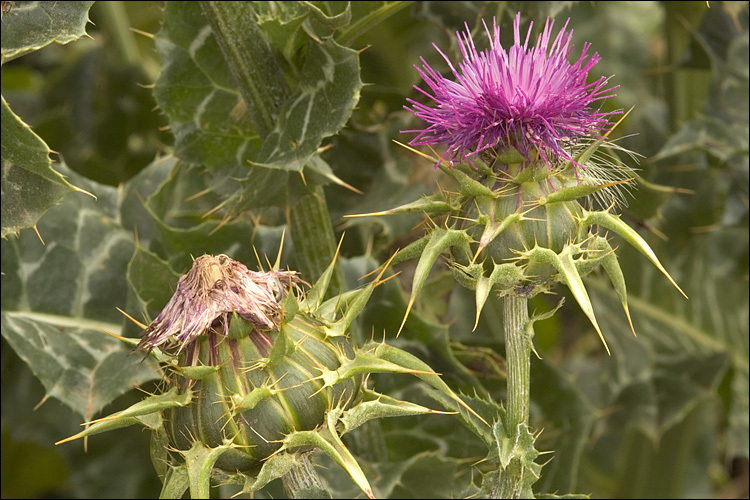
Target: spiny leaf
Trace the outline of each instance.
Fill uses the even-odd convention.
[[[260,168],[252,168],[248,162],[256,159],[262,143],[251,113],[238,88],[236,80],[223,56],[218,42],[201,9],[199,2],[175,2],[165,4],[163,28],[156,36],[156,46],[164,66],[154,86],[154,95],[159,106],[169,118],[171,130],[175,137],[175,156],[190,163],[207,167],[211,182],[234,194],[232,204],[235,208],[253,199],[255,204],[268,203],[279,198],[279,174]],[[249,175],[253,176],[253,184],[241,184],[242,189],[237,192],[237,180],[246,179]]]
[[[567,245],[560,254],[556,254],[550,249],[538,247],[522,254],[529,259],[536,262],[549,264],[556,268],[566,284],[573,294],[582,310],[593,324],[608,353],[611,354],[596,320],[592,306],[584,285],[576,268],[571,253],[571,246]]]
[[[54,42],[61,44],[65,44],[86,36],[85,27],[89,21],[88,12],[94,1],[72,1],[68,2],[36,2],[13,6],[5,13],[5,3],[3,8],[2,33],[2,48],[0,65],[28,53],[38,50]]]
[[[212,471],[215,463],[222,454],[231,447],[227,445],[223,445],[213,448],[208,447],[199,441],[195,441],[190,450],[181,453],[185,456],[191,498],[210,498],[211,471]]]
[[[126,409],[108,416],[87,423],[88,427],[84,431],[55,443],[57,445],[88,436],[136,424],[145,424],[141,419],[135,417],[142,417],[158,413],[165,409],[181,406],[185,406],[192,401],[192,393],[189,389],[180,395],[177,386],[165,393],[149,396]]]
[[[366,390],[366,397],[371,400],[362,402],[344,412],[339,421],[345,426],[342,435],[355,429],[370,420],[380,418],[404,416],[417,415],[433,413],[454,413],[434,410],[406,401],[401,401],[386,395],[376,393],[372,391]]]
[[[96,194],[98,201],[85,197],[66,197],[39,221],[39,230],[52,244],[43,246],[33,233],[2,242],[3,296],[2,335],[39,378],[49,395],[58,399],[88,420],[118,396],[135,386],[161,376],[156,363],[151,359],[142,362],[138,356],[130,356],[130,349],[120,341],[99,330],[104,329],[117,335],[122,333],[122,317],[114,307],[127,301],[126,267],[134,249],[132,235],[119,226],[117,209],[121,196],[116,188],[98,185],[72,172],[65,172],[75,181]]]
[[[513,434],[509,436],[502,422],[496,422],[493,427],[493,434],[495,438],[498,449],[498,453],[501,466],[505,468],[510,464],[511,460],[515,458],[519,459],[526,464],[530,465],[539,453],[534,447],[535,438],[529,431],[526,425],[520,424]]]
[[[587,227],[595,224],[614,231],[642,253],[661,271],[685,298],[689,298],[681,289],[663,267],[653,251],[643,238],[633,229],[622,221],[619,217],[608,212],[600,212],[584,212],[584,216],[582,219],[581,227]]]
[[[477,281],[475,297],[476,303],[476,315],[474,327],[472,331],[476,329],[482,309],[491,291],[496,284],[499,284],[498,289],[502,291],[510,288],[523,279],[523,272],[515,264],[494,264],[493,270],[489,277],[482,275]]]
[[[522,491],[504,491],[503,487],[514,483],[514,481],[506,481],[500,480],[499,498],[530,498],[534,496],[531,487],[540,478],[541,466],[534,462],[539,453],[534,447],[535,437],[529,432],[527,424],[520,424],[514,431],[512,435],[508,434],[502,422],[496,422],[493,428],[500,464],[504,474],[512,474],[517,478],[522,478],[521,483],[513,486],[520,487]]]
[[[404,318],[398,332],[399,334],[405,323],[413,304],[422,288],[434,263],[442,252],[450,247],[457,246],[467,249],[470,238],[465,232],[451,229],[435,228],[428,237],[428,241],[423,250],[419,261],[416,268],[412,286],[412,291],[411,295]]]
[[[303,446],[314,446],[320,449],[344,469],[365,494],[370,498],[374,498],[371,488],[367,479],[356,460],[339,438],[335,430],[335,422],[330,421],[337,413],[329,411],[327,427],[322,427],[316,431],[296,431],[289,434],[284,440],[281,450]]]
[[[22,229],[36,227],[38,221],[47,210],[56,205],[63,196],[72,191],[90,194],[71,184],[59,173],[51,168],[50,150],[46,143],[11,110],[4,97],[2,97],[2,224],[0,234],[3,238],[10,234],[17,233]],[[3,41],[5,38],[5,30],[3,30]]]
[[[394,208],[382,211],[362,214],[357,214],[345,215],[345,217],[353,218],[356,217],[366,217],[384,215],[420,213],[440,214],[450,212],[458,208],[451,205],[443,194],[435,194],[434,195],[424,196],[417,200]]]
[[[317,150],[322,140],[338,132],[347,122],[355,105],[358,101],[361,87],[359,60],[357,52],[328,39],[321,43],[309,42],[307,55],[302,69],[296,94],[286,102],[282,108],[274,129],[265,140],[255,163],[268,168],[301,171],[310,158]]]

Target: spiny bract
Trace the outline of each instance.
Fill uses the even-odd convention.
[[[425,155],[457,182],[458,192],[442,192],[376,215],[424,211],[434,225],[424,237],[397,253],[392,263],[418,257],[407,316],[439,255],[450,249],[449,265],[458,283],[476,292],[476,325],[490,292],[528,297],[548,290],[556,281],[567,285],[609,352],[581,277],[601,266],[608,273],[631,325],[625,283],[615,252],[599,228],[614,231],[640,251],[674,283],[643,238],[612,212],[633,179],[633,171],[619,162],[615,154],[618,150],[631,154],[606,139],[615,126],[607,119],[620,111],[603,112],[592,105],[615,95],[604,76],[587,84],[588,72],[599,62],[599,54],[588,55],[588,43],[573,64],[566,59],[573,50],[567,23],[554,38],[552,32],[554,22],[548,19],[534,46],[529,46],[531,26],[525,38],[520,37],[520,12],[514,19],[514,43],[507,51],[500,43],[500,29],[495,23],[493,32],[486,28],[490,47],[478,52],[467,25],[465,34],[456,33],[464,60],[455,68],[448,57],[435,46],[448,63],[454,79],[443,77],[425,62],[417,69],[432,93],[416,88],[434,103],[434,108],[411,99],[406,109],[429,124],[423,129],[402,131],[418,133],[409,144],[445,147],[444,154]]]
[[[189,485],[192,497],[208,498],[211,477],[217,483],[241,483],[244,492],[252,492],[297,467],[300,454],[319,447],[343,468],[367,496],[373,497],[372,489],[354,457],[341,441],[341,435],[374,418],[439,412],[381,395],[366,387],[362,377],[369,372],[413,373],[473,413],[426,364],[406,352],[383,343],[369,342],[357,350],[346,337],[350,324],[365,305],[380,277],[361,289],[322,302],[333,270],[333,263],[308,292],[301,294],[302,280],[292,271],[253,272],[229,257],[204,255],[194,260],[192,269],[180,278],[175,293],[158,317],[146,328],[136,349],[145,349],[168,367],[163,391],[109,417],[92,422],[86,430],[62,442],[141,422],[153,430],[152,459],[164,483],[163,493],[181,496]]]

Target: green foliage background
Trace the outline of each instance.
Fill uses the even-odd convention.
[[[195,2],[4,2],[2,29],[2,497],[155,497],[161,489],[149,457],[149,434],[133,427],[57,447],[53,443],[78,432],[81,422],[124,408],[154,388],[155,369],[98,329],[135,337],[139,333],[115,308],[153,318],[172,293],[167,284],[189,268],[191,255],[225,253],[253,268],[256,254],[275,256],[301,176],[324,188],[337,240],[343,232],[341,287],[354,288],[363,276],[422,233],[419,215],[347,219],[343,216],[389,209],[451,184],[433,165],[393,143],[411,138],[398,131],[415,127],[415,119],[402,108],[419,78],[413,66],[422,57],[440,71],[449,69],[431,43],[458,60],[455,31],[467,23],[481,41],[481,19],[496,17],[509,44],[511,17],[518,11],[538,28],[548,15],[573,26],[576,48],[588,40],[603,59],[593,70],[620,86],[607,109],[635,109],[615,131],[622,145],[642,155],[639,185],[622,217],[639,230],[691,300],[684,300],[654,268],[626,244],[618,249],[637,338],[633,338],[615,293],[600,276],[586,278],[597,315],[613,353],[608,358],[585,316],[569,301],[552,319],[536,323],[535,346],[542,359],[532,359],[532,429],[543,429],[536,448],[555,451],[533,490],[542,493],[586,493],[596,497],[748,497],[748,8],[746,2],[369,2],[257,3],[260,29],[284,62],[286,85],[266,99],[277,100],[283,117],[263,135],[254,129],[238,87]],[[500,300],[490,298],[475,332],[473,299],[443,268],[433,274],[398,340],[395,335],[405,311],[411,264],[399,265],[403,277],[378,288],[358,324],[361,340],[373,335],[417,354],[467,398],[486,390],[499,402],[505,394]],[[383,448],[365,450],[350,442],[379,498],[461,497],[472,494],[486,448],[453,417],[429,415],[382,422]],[[373,376],[379,391],[434,406],[436,396],[407,377]],[[358,489],[332,465],[322,472],[335,496],[358,495]],[[282,262],[295,270],[303,266],[300,249],[313,240],[290,241],[287,233]],[[539,312],[552,309],[560,297],[535,297],[532,307]],[[258,496],[279,498],[280,485],[272,484]],[[222,487],[216,497],[234,493]]]

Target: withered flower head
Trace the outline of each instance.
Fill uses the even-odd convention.
[[[279,326],[281,309],[279,302],[292,287],[298,288],[302,281],[295,271],[280,271],[258,272],[251,271],[244,265],[223,254],[216,256],[206,254],[196,258],[190,271],[179,279],[175,293],[158,316],[143,332],[143,337],[136,349],[149,349],[166,344],[165,349],[179,348],[178,353],[204,333],[227,335],[233,312],[259,330],[275,329]]]

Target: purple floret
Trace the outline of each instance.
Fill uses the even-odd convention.
[[[529,47],[531,25],[522,44],[520,34],[520,12],[514,20],[514,44],[507,52],[500,43],[500,28],[493,23],[493,33],[484,25],[491,42],[488,50],[478,52],[467,25],[465,33],[457,33],[463,58],[457,70],[443,52],[433,44],[449,65],[453,74],[453,80],[444,77],[435,71],[422,59],[422,68],[415,66],[431,92],[414,87],[433,101],[434,108],[407,98],[412,107],[404,107],[430,125],[424,129],[402,131],[418,133],[409,145],[442,145],[447,148],[442,160],[472,162],[471,158],[485,151],[498,155],[514,148],[530,162],[541,160],[549,167],[563,160],[573,161],[574,166],[581,167],[571,158],[570,147],[585,137],[601,137],[611,126],[607,116],[620,112],[603,112],[592,107],[595,102],[614,96],[615,87],[607,87],[607,79],[602,77],[592,83],[586,84],[588,71],[600,61],[599,54],[587,55],[591,44],[585,44],[578,60],[571,64],[567,59],[574,47],[570,44],[573,31],[566,31],[567,23],[552,41],[553,20],[548,19],[535,47]]]

